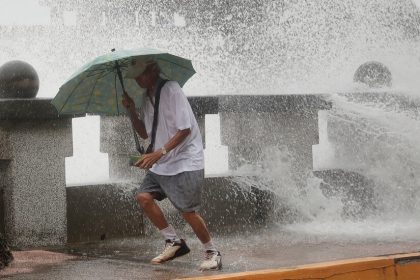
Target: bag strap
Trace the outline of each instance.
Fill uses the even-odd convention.
[[[156,133],[158,122],[159,105],[160,101],[161,90],[168,80],[162,80],[159,84],[155,93],[154,112],[153,122],[152,127],[152,131],[151,142],[147,149],[146,153],[149,153],[153,151],[154,147],[155,140],[156,136]]]

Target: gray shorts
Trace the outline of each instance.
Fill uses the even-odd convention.
[[[148,171],[140,187],[135,190],[135,196],[140,193],[152,193],[155,199],[160,201],[167,197],[171,202],[175,208],[182,212],[190,212],[197,211],[200,207],[201,202],[202,184],[201,184],[204,178],[204,169],[194,171],[188,171],[169,176],[163,175],[159,175],[150,171]]]

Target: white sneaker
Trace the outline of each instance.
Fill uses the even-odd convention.
[[[165,245],[163,252],[156,257],[151,260],[152,265],[153,264],[161,264],[165,262],[184,255],[190,252],[190,250],[183,239],[180,239],[182,240],[176,242],[170,240],[166,240]]]
[[[222,267],[222,258],[220,252],[216,251],[208,250],[205,253],[205,258],[203,262],[201,263],[200,268],[201,271],[210,270],[220,270]]]

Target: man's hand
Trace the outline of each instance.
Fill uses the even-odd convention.
[[[138,161],[134,165],[143,169],[148,169],[150,168],[163,156],[161,151],[159,150],[152,153],[146,154]]]
[[[128,92],[124,92],[122,102],[123,106],[127,108],[127,109],[131,109],[135,108],[135,104],[133,100],[127,93]]]

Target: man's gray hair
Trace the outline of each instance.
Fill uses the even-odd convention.
[[[153,60],[151,60],[147,61],[147,63],[148,65],[146,71],[154,72],[158,73],[159,77],[162,79],[170,80],[169,79],[162,71],[161,68],[157,62]]]
[[[146,61],[147,65],[146,71],[157,72],[157,73],[161,73],[161,69],[158,63],[157,62],[153,60]]]

